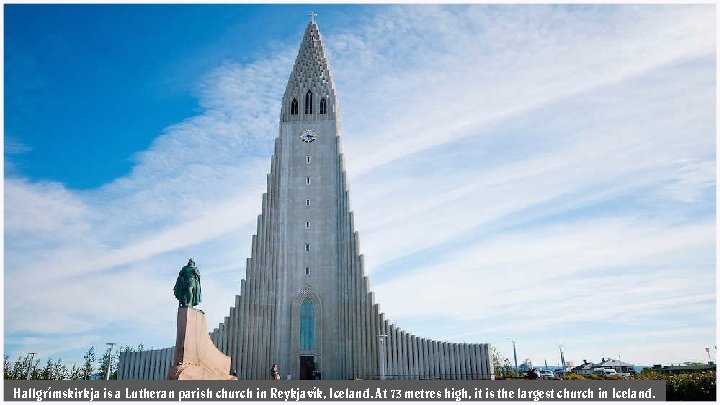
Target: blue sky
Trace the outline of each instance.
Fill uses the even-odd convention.
[[[508,338],[518,339],[518,358],[558,364],[558,344],[564,344],[568,361],[614,357],[637,364],[703,361],[716,339],[715,176],[715,9],[713,5],[449,6],[317,6],[313,8],[328,51],[341,108],[344,151],[360,245],[380,308],[401,327],[421,336],[460,342],[492,342],[505,357],[513,353]],[[87,6],[5,5],[5,296],[4,349],[13,356],[33,350],[41,356],[80,361],[82,349],[109,341],[158,348],[173,345],[175,305],[171,290],[177,270],[193,256],[203,273],[203,307],[212,326],[224,317],[242,278],[278,127],[279,103],[307,21],[308,6],[274,5],[157,6],[119,5]]]

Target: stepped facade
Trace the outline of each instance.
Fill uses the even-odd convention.
[[[246,276],[227,316],[209,335],[220,351],[231,357],[231,368],[240,380],[269,379],[271,363],[278,364],[283,379],[310,379],[319,375],[323,379],[493,379],[492,353],[489,344],[450,343],[420,337],[403,330],[390,321],[380,310],[366,276],[350,205],[341,144],[339,107],[332,75],[318,26],[312,18],[306,30],[283,97],[279,128],[256,231],[252,239],[251,255],[246,264]],[[118,378],[131,379],[164,379],[167,372],[149,373],[139,362],[150,359],[141,353],[123,354]]]

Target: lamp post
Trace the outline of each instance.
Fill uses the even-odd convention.
[[[29,352],[28,355],[29,358],[28,363],[27,371],[26,376],[26,380],[31,380],[32,362],[35,354],[38,354],[35,352]]]
[[[110,374],[111,363],[112,356],[111,358],[112,350],[112,349],[115,344],[116,343],[110,342],[105,344],[108,345],[107,360],[105,376],[105,380],[109,380]]]
[[[510,339],[507,340],[511,342],[512,342],[513,346],[514,361],[515,365],[516,377],[519,377],[519,372],[517,359],[516,346],[516,340]]]
[[[389,335],[383,334],[378,335],[379,343],[379,370],[380,380],[386,380],[385,359],[385,338]]]

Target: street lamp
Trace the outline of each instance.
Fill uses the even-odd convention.
[[[29,358],[28,362],[28,366],[27,370],[26,379],[29,380],[31,379],[32,361],[36,352],[29,352],[28,355]]]
[[[105,380],[109,380],[110,374],[111,362],[112,356],[111,358],[112,349],[115,344],[116,343],[110,342],[105,344],[109,346],[108,347],[107,360],[105,376]]]
[[[513,346],[514,361],[515,365],[516,377],[519,377],[519,372],[517,359],[516,348],[516,340],[510,339],[507,340],[511,342],[512,342]]]

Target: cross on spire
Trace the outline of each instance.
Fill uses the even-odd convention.
[[[311,11],[307,14],[311,17],[310,18],[311,23],[314,22],[314,17],[318,15],[313,11]]]

